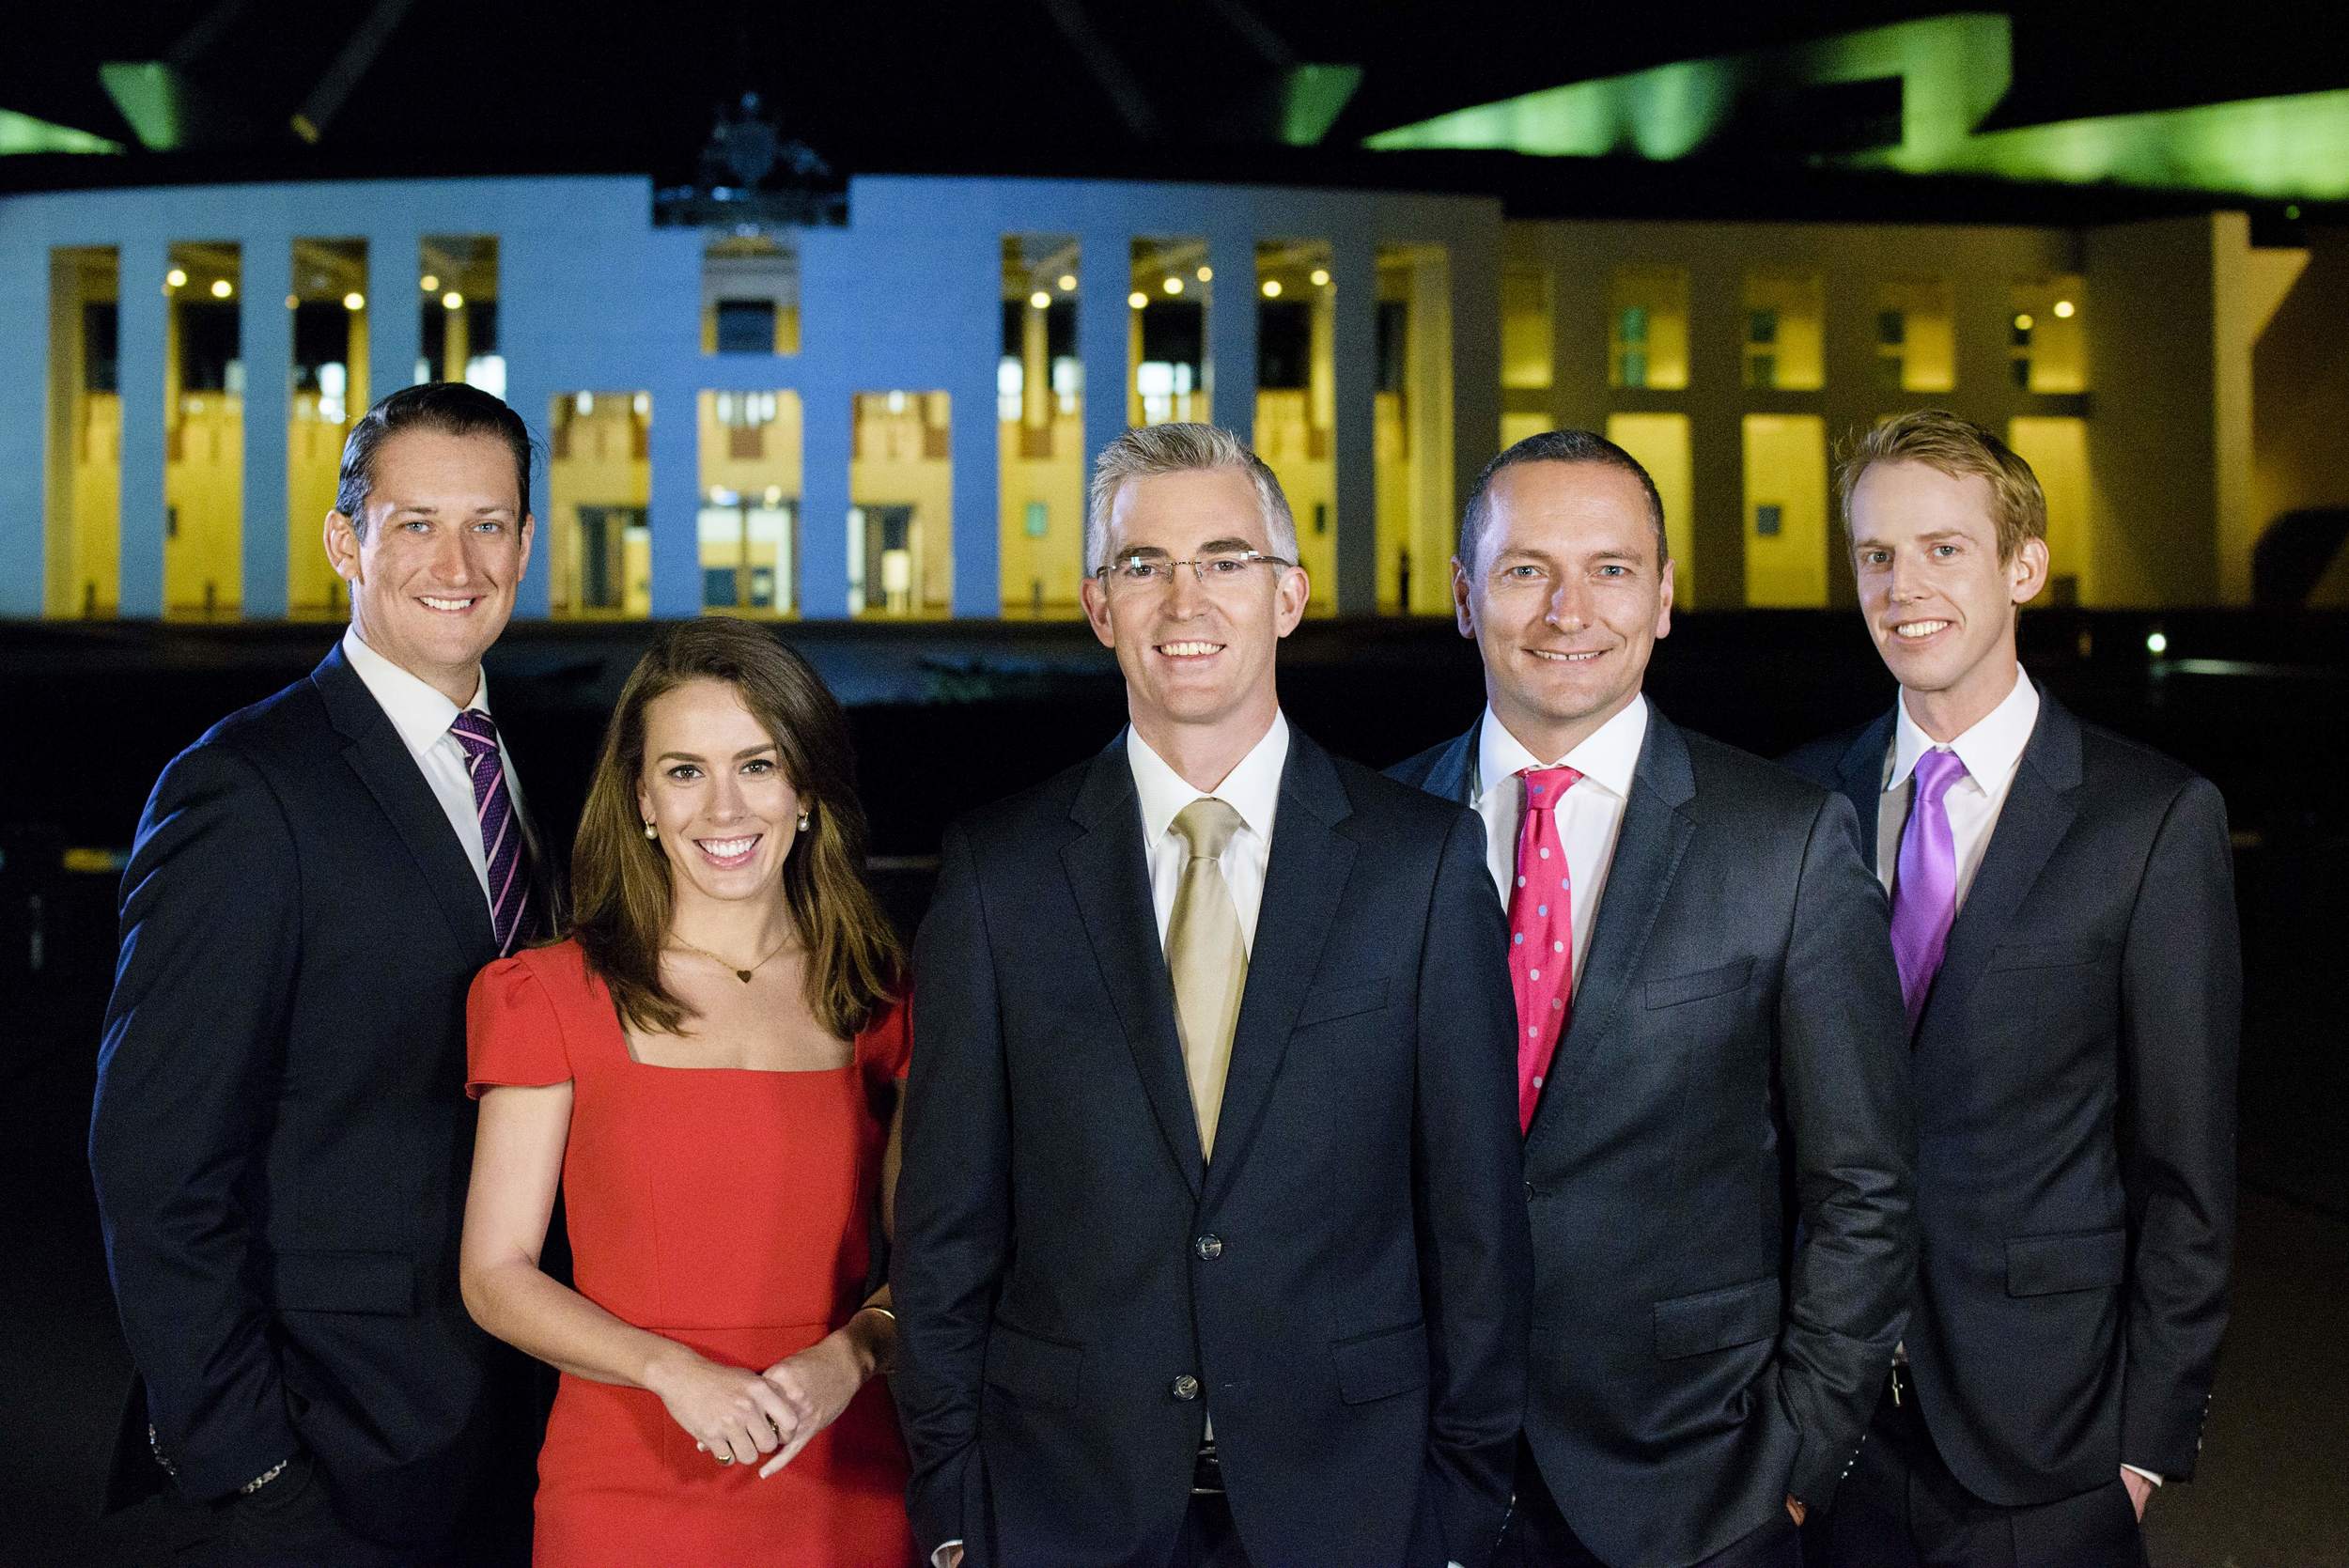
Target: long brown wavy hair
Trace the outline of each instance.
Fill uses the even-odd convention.
[[[806,999],[815,1017],[838,1038],[852,1038],[882,1008],[904,971],[902,947],[863,879],[867,825],[854,788],[854,754],[844,709],[808,662],[763,629],[737,618],[707,617],[675,625],[661,634],[630,675],[609,723],[577,833],[572,860],[573,929],[591,968],[604,980],[623,1021],[646,1032],[678,1033],[694,1012],[661,984],[660,956],[672,917],[672,870],[663,847],[643,834],[636,794],[645,764],[646,713],[651,702],[691,681],[710,678],[727,683],[774,740],[784,771],[812,820],[793,844],[781,877],[786,906],[806,950]]]

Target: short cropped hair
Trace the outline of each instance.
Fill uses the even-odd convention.
[[[342,456],[334,510],[350,520],[355,533],[364,538],[366,507],[374,483],[373,466],[379,450],[389,438],[406,429],[427,429],[452,436],[486,435],[504,441],[514,458],[521,516],[530,516],[530,489],[535,453],[533,441],[521,418],[499,397],[466,383],[442,381],[403,388],[385,396],[369,409],[348,436]]]
[[[2030,466],[1992,431],[1948,410],[1929,408],[1888,418],[1850,441],[1839,460],[1835,476],[1838,509],[1849,538],[1852,535],[1851,496],[1867,469],[1877,464],[1905,461],[1920,463],[1954,479],[1979,475],[1989,485],[1999,563],[2010,563],[2025,539],[2046,539],[2046,507],[2043,489]]]
[[[1107,445],[1097,457],[1090,483],[1084,546],[1085,569],[1089,576],[1107,564],[1111,514],[1122,485],[1130,480],[1182,472],[1233,468],[1245,471],[1254,488],[1262,519],[1273,553],[1294,564],[1299,556],[1294,517],[1278,479],[1270,468],[1232,430],[1202,423],[1170,423],[1129,428]]]
[[[1475,551],[1489,515],[1491,487],[1500,474],[1517,465],[1544,461],[1612,467],[1635,476],[1645,498],[1656,539],[1659,569],[1671,560],[1662,503],[1654,481],[1642,465],[1626,450],[1595,432],[1580,429],[1545,431],[1519,441],[1488,460],[1476,478],[1463,512],[1456,555],[1464,567],[1473,568]]]

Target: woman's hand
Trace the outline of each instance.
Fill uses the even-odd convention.
[[[762,1377],[791,1413],[780,1427],[783,1440],[779,1450],[758,1471],[762,1478],[771,1475],[794,1459],[806,1443],[841,1415],[874,1369],[874,1358],[849,1327],[843,1327],[807,1349],[775,1363]]]
[[[649,1362],[641,1383],[661,1399],[671,1418],[720,1464],[746,1463],[781,1446],[799,1420],[775,1385],[757,1373],[711,1361],[686,1347],[672,1343]]]

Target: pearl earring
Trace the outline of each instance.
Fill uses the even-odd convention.
[[[798,831],[803,832],[809,830],[811,815],[809,812],[803,811],[798,817]]]
[[[657,827],[652,819],[645,819],[644,824],[644,834],[649,840],[657,840],[658,836]]]

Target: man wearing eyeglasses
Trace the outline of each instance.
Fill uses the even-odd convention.
[[[1853,1458],[1902,1321],[1915,1256],[1906,1034],[1882,892],[1859,858],[1854,811],[1844,799],[1671,723],[1641,692],[1651,652],[1671,629],[1672,574],[1660,500],[1636,458],[1590,431],[1529,437],[1487,464],[1466,506],[1453,578],[1460,631],[1479,644],[1488,702],[1477,726],[1395,769],[1397,777],[1474,808],[1488,824],[1489,876],[1506,896],[1525,1190],[1534,1246],[1531,1383],[1515,1505],[1499,1560],[1509,1568],[1793,1568],[1805,1509],[1824,1502]]]
[[[1271,472],[1229,432],[1197,424],[1129,430],[1101,454],[1091,489],[1084,604],[1125,677],[1131,725],[1098,756],[953,828],[914,960],[919,1042],[910,1080],[894,1270],[902,1337],[895,1387],[911,1456],[914,1532],[937,1562],[1237,1568],[1307,1563],[1485,1568],[1502,1526],[1523,1392],[1528,1239],[1518,1186],[1503,928],[1473,815],[1331,756],[1286,724],[1275,693],[1275,646],[1300,619],[1309,592],[1287,505]]]

